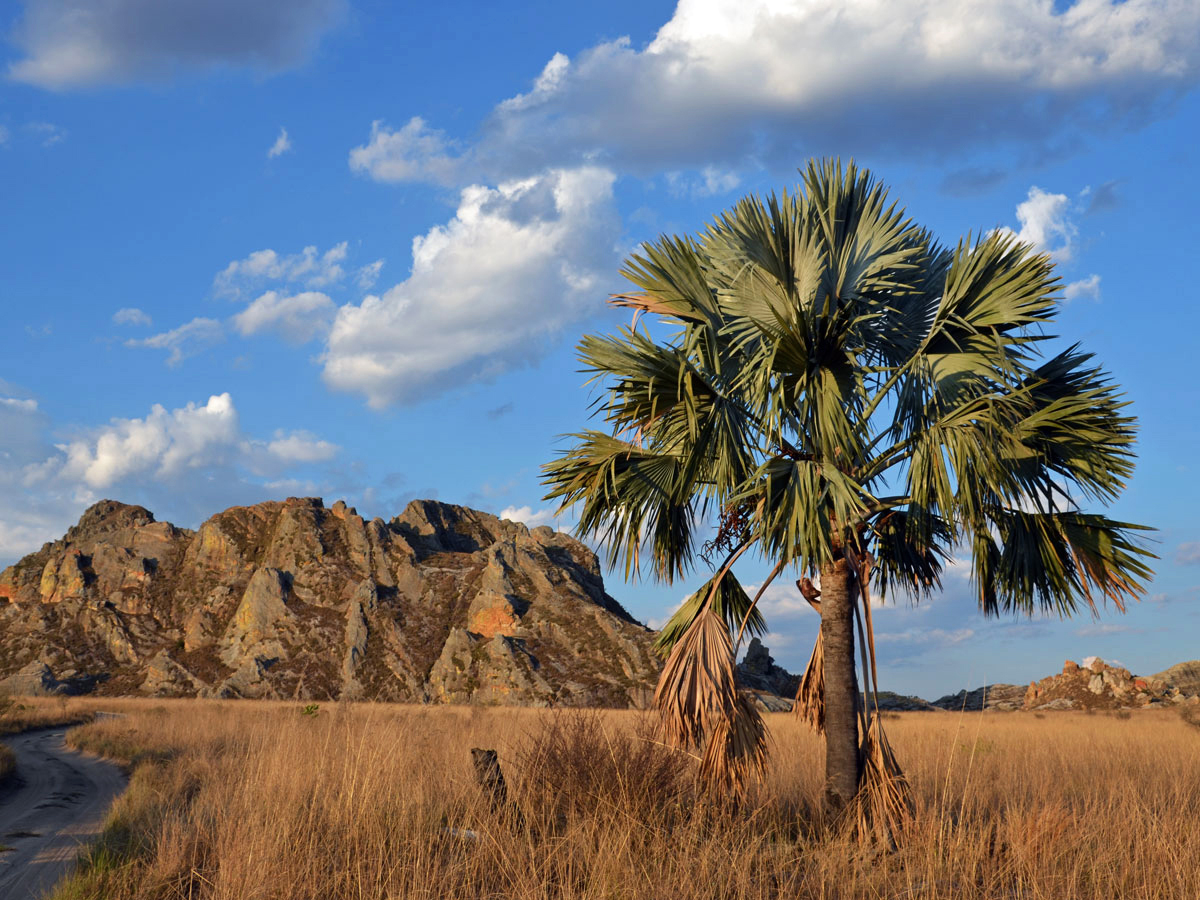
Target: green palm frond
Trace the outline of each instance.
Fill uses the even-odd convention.
[[[649,552],[655,576],[669,582],[688,573],[692,564],[696,488],[684,478],[685,462],[678,454],[655,452],[601,432],[590,431],[571,436],[578,442],[559,459],[544,466],[544,480],[553,486],[546,499],[559,499],[564,508],[578,502],[581,506],[577,531],[602,543],[608,548],[610,568],[624,559],[626,578],[639,572],[643,552]]]
[[[1068,617],[1076,612],[1082,603],[1095,614],[1099,603],[1110,602],[1122,610],[1126,601],[1142,594],[1153,573],[1145,560],[1152,555],[1137,541],[1136,534],[1149,529],[1109,519],[1101,515],[1075,512],[1043,513],[1009,509],[989,509],[990,530],[976,532],[973,575],[980,592],[981,609],[990,616],[1003,612],[1029,615],[1036,611]]]
[[[941,589],[941,576],[950,544],[950,528],[939,516],[915,506],[889,511],[876,519],[872,526],[873,542],[873,575],[875,584],[881,597],[894,597],[901,592],[916,601]]]

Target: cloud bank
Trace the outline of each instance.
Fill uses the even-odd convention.
[[[643,50],[625,38],[593,46],[573,59],[555,53],[528,91],[499,103],[465,157],[480,171],[504,177],[590,161],[636,175],[757,163],[793,165],[797,158],[817,154],[882,152],[921,158],[947,158],[968,148],[1010,143],[1045,149],[1077,140],[1080,133],[1099,133],[1147,121],[1200,79],[1200,4],[1185,0],[1081,0],[1064,9],[1046,0],[723,0],[680,0],[672,17]],[[383,181],[440,180],[464,160],[449,157],[444,136],[417,118],[395,133],[374,124],[369,143],[353,152],[351,165]]]
[[[342,16],[343,0],[255,0],[252,4],[235,0],[26,0],[24,14],[16,23],[12,37],[25,56],[10,64],[8,75],[14,80],[54,90],[167,79],[183,71],[231,67],[276,72],[298,65],[308,58],[321,38]]]
[[[205,403],[190,403],[172,410],[156,403],[143,417],[114,419],[98,427],[72,428],[66,441],[50,443],[51,423],[35,399],[23,396],[12,386],[0,381],[0,567],[63,533],[85,508],[103,496],[146,504],[160,516],[182,522],[194,521],[234,502],[251,502],[279,494],[278,484],[303,483],[302,476],[335,460],[341,448],[306,431],[278,431],[266,438],[247,433],[230,393],[213,394]]]
[[[258,474],[276,474],[290,464],[327,461],[337,454],[337,446],[304,433],[278,434],[270,441],[252,439],[242,432],[238,414],[229,392],[211,396],[203,406],[191,403],[171,411],[156,403],[145,418],[118,419],[57,447],[58,452],[26,471],[26,482],[32,484],[52,480],[74,483],[92,490],[103,490],[136,476],[161,481],[172,481],[189,470],[234,465]]]

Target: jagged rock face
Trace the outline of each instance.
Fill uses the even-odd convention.
[[[1200,697],[1191,695],[1159,676],[1142,677],[1131,674],[1126,668],[1108,665],[1099,657],[1089,657],[1080,665],[1071,660],[1065,661],[1062,673],[1032,682],[1026,690],[1023,709],[1107,709],[1144,707],[1156,704],[1200,702]]]
[[[750,642],[745,656],[737,668],[737,679],[742,686],[758,692],[766,692],[788,700],[794,699],[799,688],[800,676],[795,675],[776,664],[767,647],[762,644],[758,637],[753,637]]]
[[[0,573],[0,681],[14,675],[14,690],[27,682],[45,691],[322,699],[339,697],[424,702],[629,706],[646,702],[660,665],[651,648],[652,635],[605,592],[597,558],[585,545],[545,527],[533,529],[467,508],[415,500],[393,521],[365,520],[340,501],[327,509],[318,499],[291,499],[225,510],[192,531],[157,522],[148,510],[111,501],[98,502],[66,535]]]

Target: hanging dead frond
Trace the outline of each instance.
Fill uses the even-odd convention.
[[[655,693],[655,706],[662,716],[662,728],[665,741],[673,746],[687,748],[703,746],[705,736],[711,734],[719,722],[729,718],[737,696],[729,632],[724,620],[709,604],[702,610],[673,647],[662,672]]]
[[[736,686],[732,645],[729,629],[723,618],[710,603],[697,617],[675,644],[661,674],[655,695],[655,707],[660,712],[663,737],[668,745],[685,749],[703,748],[700,775],[711,786],[741,791],[751,777],[761,777],[765,768],[766,734],[759,712],[752,702],[739,694]]]
[[[891,848],[897,846],[915,814],[911,789],[881,726],[881,717],[876,716],[871,719],[862,744],[863,772],[858,793],[845,815],[844,824],[859,839],[872,839]]]
[[[795,713],[819,734],[824,734],[824,653],[821,632],[819,631],[810,659],[799,684],[793,707]],[[807,576],[796,581],[797,588],[817,614],[821,614],[820,592]]]
[[[822,636],[819,632],[809,661],[798,688],[793,707],[793,711],[807,724],[819,734],[824,732],[824,657]]]
[[[654,642],[654,649],[661,657],[668,657],[672,649],[703,609],[710,606],[731,629],[743,625],[754,635],[763,635],[766,630],[766,621],[731,570],[723,570],[708,580],[679,607],[664,625]]]
[[[765,774],[767,753],[767,737],[765,725],[751,696],[739,693],[733,707],[731,716],[718,721],[709,737],[700,766],[700,777],[709,786],[722,789],[735,795],[740,794],[751,780],[761,780]]]

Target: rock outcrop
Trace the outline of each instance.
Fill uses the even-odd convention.
[[[969,691],[964,689],[954,694],[947,695],[931,702],[933,706],[940,709],[954,711],[972,711],[989,710],[1010,711],[1023,708],[1027,688],[1023,685],[991,684]]]
[[[1128,669],[1108,664],[1098,657],[1088,657],[1080,665],[1071,660],[1066,661],[1061,673],[1031,683],[1026,690],[1023,708],[1029,710],[1054,709],[1102,709],[1139,708],[1155,705],[1194,703],[1200,704],[1200,696],[1189,694],[1159,676],[1142,677],[1133,675]]]
[[[938,707],[915,695],[904,695],[889,691],[880,691],[877,696],[868,693],[863,695],[863,703],[870,709],[874,709],[876,702],[880,711],[939,711]]]
[[[413,501],[396,519],[366,521],[341,501],[327,509],[319,499],[293,499],[225,510],[192,531],[159,521],[145,508],[107,501],[92,506],[66,535],[0,573],[0,684],[18,692],[328,699],[341,697],[420,702],[626,706],[645,703],[661,665],[651,647],[653,636],[606,593],[596,557],[583,543],[544,527],[532,529],[476,510],[429,501]]]
[[[796,696],[801,677],[791,673],[776,664],[767,647],[762,644],[758,637],[751,638],[745,657],[737,666],[737,679],[741,686],[756,692],[772,694],[790,701]]]

